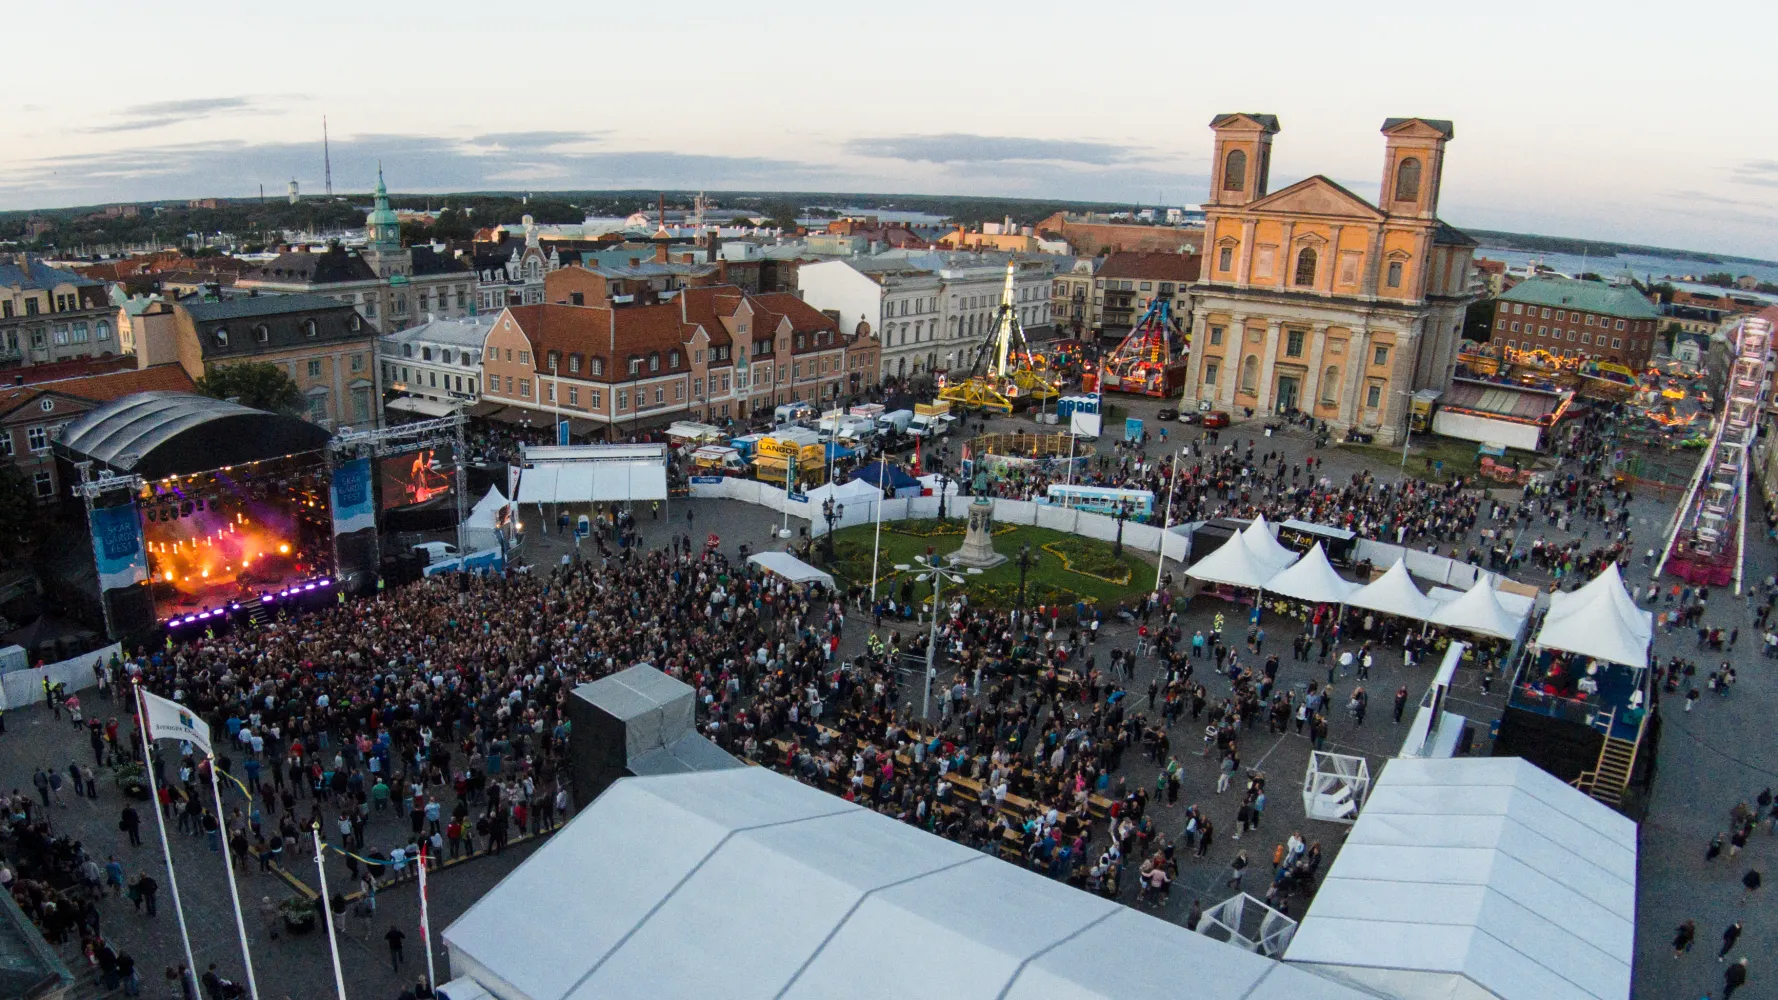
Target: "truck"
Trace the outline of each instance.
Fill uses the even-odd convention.
[[[779,427],[795,425],[814,417],[814,409],[807,403],[801,401],[777,405],[774,410],[774,424]]]
[[[760,442],[768,436],[762,433],[755,433],[732,438],[729,442],[729,446],[735,449],[744,461],[751,460]]]
[[[905,433],[912,422],[913,414],[911,410],[901,409],[882,414],[877,419],[878,428],[885,431],[892,429],[898,432]]]
[[[950,413],[950,401],[942,401],[937,403],[928,403],[916,404],[913,417],[908,432],[912,436],[922,438],[936,437],[949,433],[956,420]]]
[[[692,475],[745,476],[747,472],[747,465],[736,448],[716,445],[706,445],[696,449],[691,455]]]

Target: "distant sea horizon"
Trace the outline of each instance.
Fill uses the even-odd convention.
[[[1736,276],[1752,275],[1762,281],[1778,283],[1778,266],[1745,262],[1725,262],[1718,264],[1653,255],[1629,254],[1601,256],[1507,249],[1484,244],[1477,249],[1476,256],[1505,262],[1519,268],[1535,261],[1562,273],[1573,274],[1589,271],[1608,278],[1619,275],[1627,270],[1640,280],[1682,280],[1685,275],[1697,276],[1725,271]]]

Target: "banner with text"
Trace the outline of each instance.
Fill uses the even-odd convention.
[[[371,485],[371,467],[369,458],[358,458],[345,463],[334,469],[331,492],[335,535],[343,535],[362,530],[375,528],[375,508]]]
[[[101,590],[106,591],[131,586],[147,579],[147,563],[138,511],[134,501],[121,506],[91,510],[90,524]]]

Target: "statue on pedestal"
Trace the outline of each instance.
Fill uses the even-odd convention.
[[[968,526],[963,546],[949,557],[953,565],[986,569],[1006,561],[1007,557],[994,551],[992,543],[992,520],[994,505],[992,499],[978,495],[968,508]]]

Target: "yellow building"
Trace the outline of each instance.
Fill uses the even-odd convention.
[[[1280,124],[1272,114],[1225,114],[1214,118],[1215,154],[1200,280],[1193,286],[1192,345],[1183,403],[1227,410],[1240,420],[1249,408],[1258,416],[1302,410],[1340,429],[1354,428],[1375,434],[1381,442],[1399,441],[1413,391],[1447,385],[1467,305],[1478,296],[1472,282],[1473,241],[1436,217],[1445,145],[1454,135],[1450,122],[1415,118],[1387,119],[1380,206],[1372,204],[1324,176],[1315,175],[1277,192],[1267,192],[1271,144]]]

